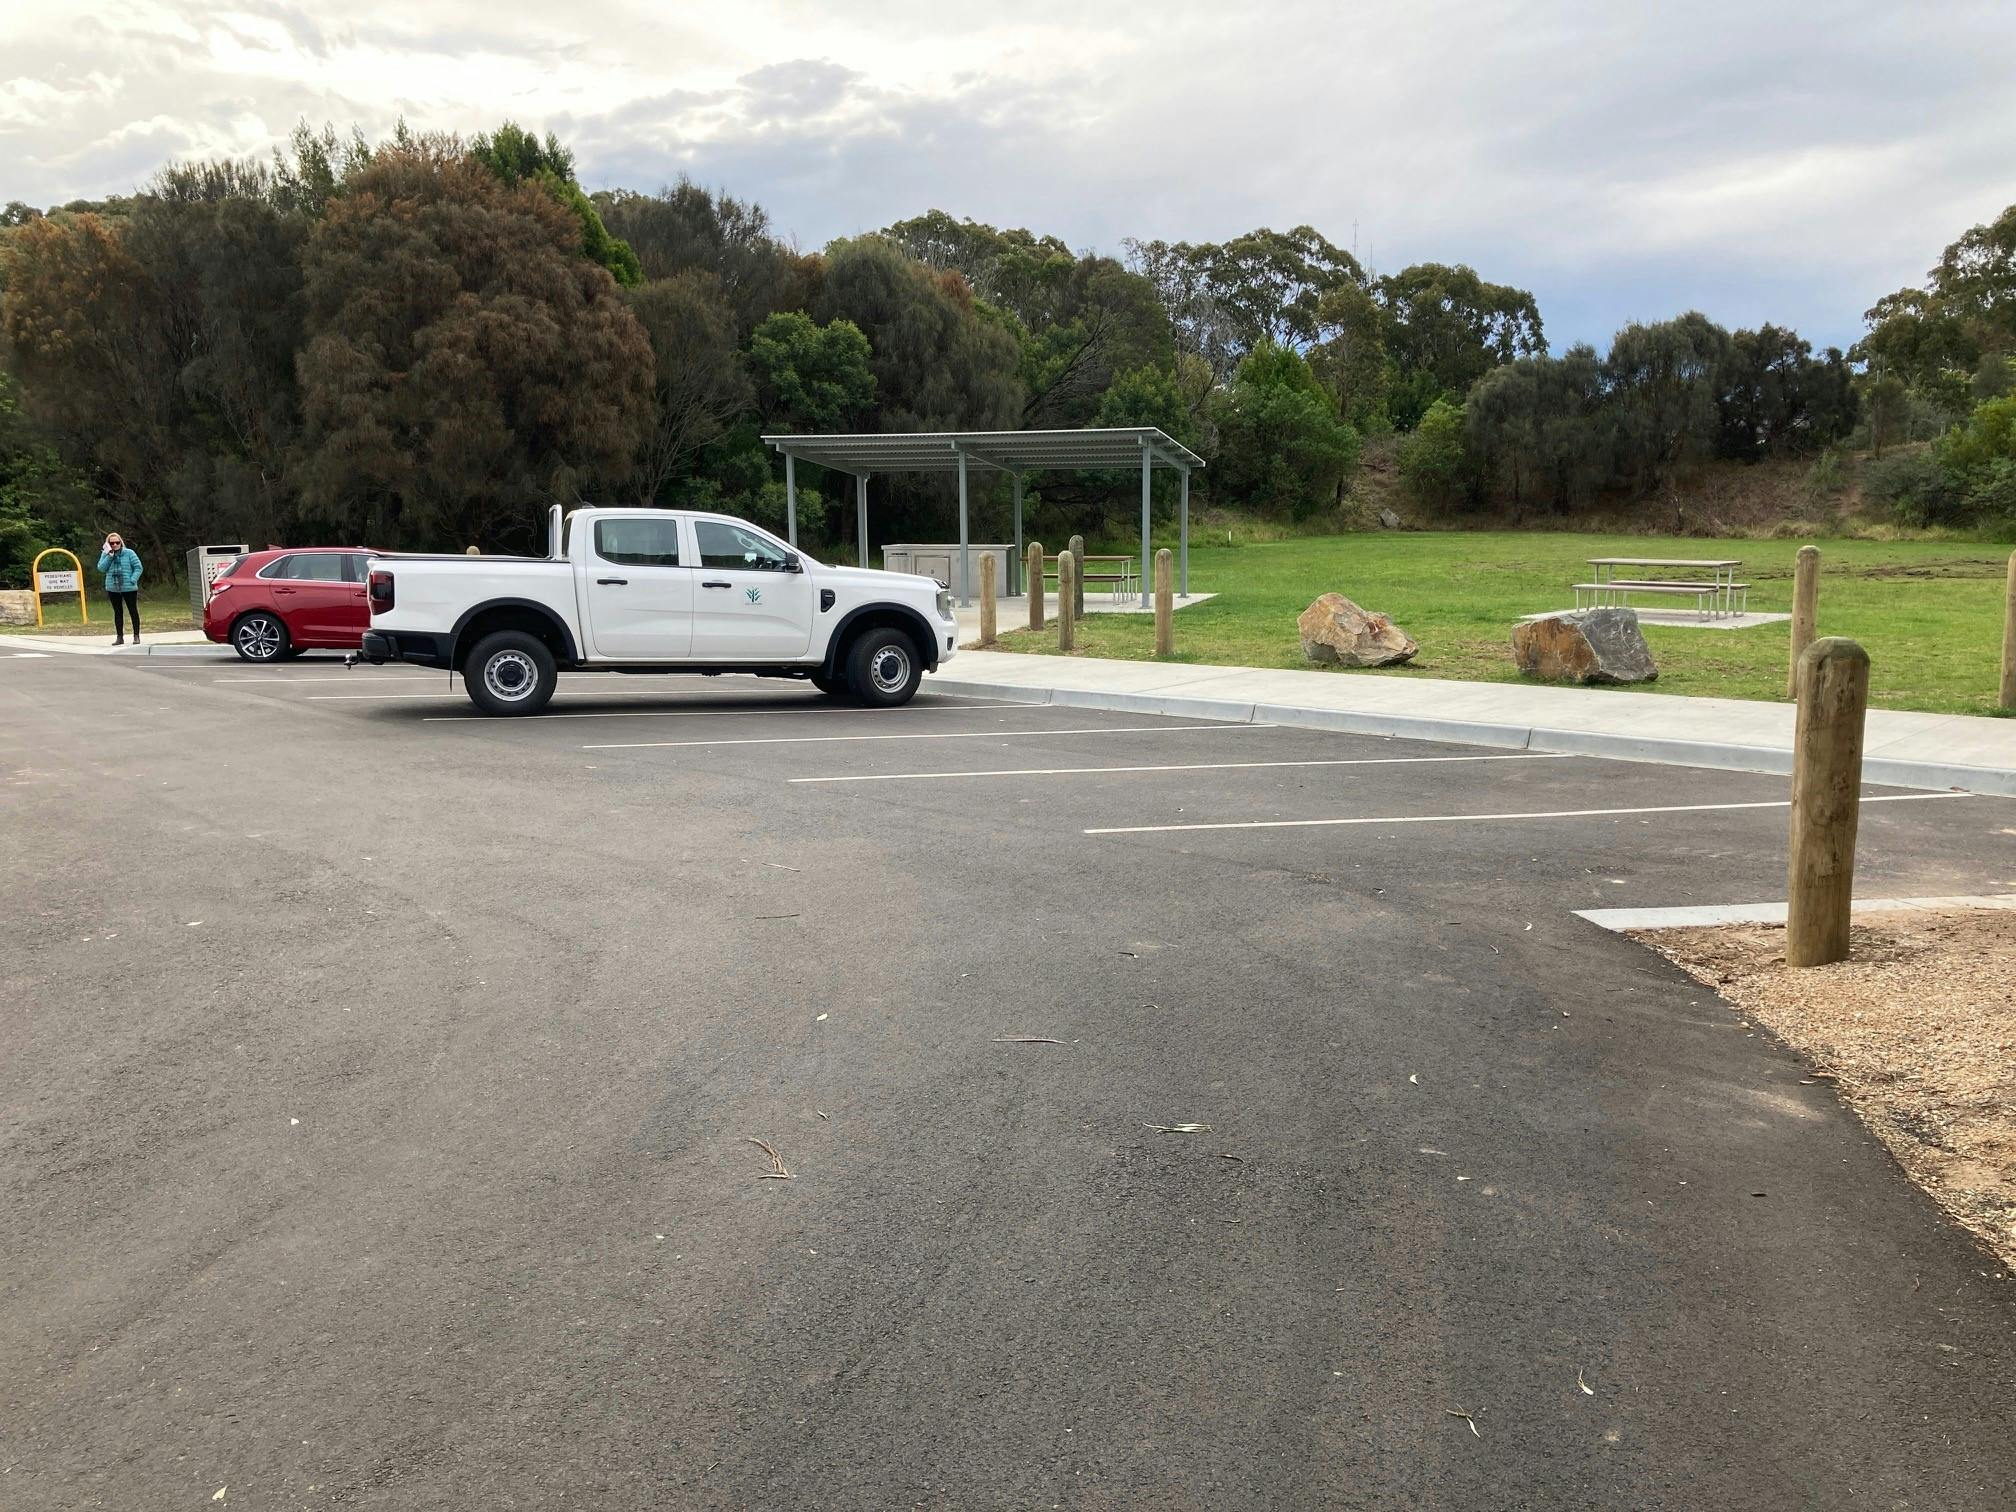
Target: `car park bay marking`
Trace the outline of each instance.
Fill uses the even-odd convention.
[[[1144,773],[1276,768],[1335,767],[1402,764],[1457,763],[1574,759],[1571,753],[1522,753],[1498,755],[1358,758],[1224,762],[1156,765],[1137,765],[870,774],[789,778],[791,784],[841,783],[1066,775]]]
[[[980,739],[1076,735],[1114,735],[1124,733],[1163,733],[1176,731],[1231,732],[1276,728],[1271,724],[1209,724],[1026,730],[1005,730],[785,737],[765,737],[592,744],[582,746],[586,750],[631,749],[770,744],[825,743],[872,741]]]
[[[982,711],[997,706],[997,701],[952,703],[939,700],[893,708],[871,708],[830,705],[821,699],[806,699],[791,707],[752,709],[729,704],[662,710],[629,710],[558,713],[545,712],[525,717],[532,720],[697,717],[712,716],[755,717],[761,715],[811,714],[889,714],[930,712],[935,710],[958,711]],[[459,714],[423,717],[421,722],[492,722],[492,716],[480,714]],[[1009,701],[998,701],[1010,707],[1049,707]]]
[[[1336,818],[1171,824],[1084,829],[1082,833],[1093,835],[1285,828],[1532,820],[1754,809],[1785,809],[1792,806],[1789,800],[1774,801],[1658,806],[1561,811]],[[1969,793],[1955,791],[1888,795],[1862,798],[1863,804],[1971,797]]]
[[[305,704],[353,704],[381,698],[468,698],[462,689],[462,683],[456,681],[435,694],[307,694]],[[665,698],[664,687],[605,687],[588,698]],[[393,677],[392,681],[416,684],[420,677]]]

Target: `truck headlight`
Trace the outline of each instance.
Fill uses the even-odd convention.
[[[937,609],[942,620],[951,621],[955,619],[952,596],[949,590],[941,590],[937,595]]]

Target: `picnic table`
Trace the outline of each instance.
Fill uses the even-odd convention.
[[[1593,570],[1592,580],[1573,584],[1577,607],[1624,606],[1632,595],[1694,598],[1697,613],[1704,619],[1736,615],[1746,612],[1748,583],[1735,580],[1741,559],[1671,559],[1609,557],[1586,559]],[[1649,569],[1662,570],[1666,576],[1623,575]],[[1676,571],[1708,576],[1673,577]]]
[[[1081,581],[1088,589],[1095,584],[1105,584],[1114,598],[1125,598],[1136,590],[1135,556],[1128,554],[1095,554],[1087,553],[1080,564]],[[1054,580],[1057,575],[1055,556],[1046,556],[1044,566],[1046,580]],[[1106,570],[1096,570],[1103,566]]]

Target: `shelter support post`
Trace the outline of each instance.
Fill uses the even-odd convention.
[[[1008,589],[1011,596],[1018,590],[1012,576],[1019,571],[1024,558],[1023,525],[1023,497],[1022,474],[1019,470],[1012,473],[1013,509],[1013,529],[1014,553],[1011,559],[1011,581]]]
[[[1188,598],[1188,513],[1190,470],[1186,467],[1181,470],[1181,495],[1179,517],[1179,595],[1184,598]]]
[[[864,568],[870,566],[869,551],[867,494],[868,474],[862,473],[855,476],[856,494],[857,533],[859,565]]]
[[[1140,607],[1144,610],[1149,609],[1151,604],[1150,561],[1152,454],[1144,441],[1141,451],[1141,536],[1140,579],[1141,586]]]
[[[966,606],[971,604],[971,568],[969,544],[969,507],[968,466],[966,454],[962,451],[958,456],[959,540],[959,554],[960,604]]]
[[[787,540],[794,548],[797,544],[796,527],[796,510],[795,457],[787,451],[785,457],[786,488],[787,494]]]

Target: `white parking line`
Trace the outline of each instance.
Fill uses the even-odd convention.
[[[435,693],[374,693],[335,695],[307,695],[300,701],[367,701],[466,697],[458,681]],[[570,689],[569,693],[577,696],[578,701],[627,696],[666,698],[669,690],[664,687],[639,688]],[[710,697],[737,695],[775,699],[789,696],[783,691],[728,689],[696,690]],[[807,696],[803,701],[810,707],[823,703],[823,698]],[[1012,706],[1040,706],[1012,700],[994,701]],[[425,679],[399,678],[393,681],[419,681]],[[925,708],[939,700],[935,696]]]
[[[379,693],[336,695],[307,695],[303,701],[359,701],[397,699],[440,698],[461,698],[466,696],[459,682],[450,683],[440,693]],[[641,688],[610,688],[589,692],[585,689],[575,690],[593,698],[635,696],[665,698],[668,691],[662,687]],[[419,681],[423,679],[400,678],[391,680]],[[744,690],[721,690],[722,693],[736,693]],[[752,695],[758,690],[748,690]],[[765,696],[781,696],[773,693]]]
[[[789,779],[790,784],[840,783],[1122,773],[1141,773],[1276,768],[1337,767],[1402,764],[1462,763],[1574,759],[1572,753],[1524,753],[1499,755],[1261,761],[1152,765],[1135,765],[821,776]]]
[[[1094,828],[1081,831],[1089,835],[1313,827],[1504,821],[1690,812],[1790,808],[1790,800],[1778,801],[1504,813],[1367,817],[1200,823]],[[1861,800],[1864,804],[1971,797],[1967,792],[1932,792],[1870,797]]]
[[[532,720],[697,717],[712,715],[744,717],[779,714],[898,714],[936,711],[981,711],[1003,704],[1009,707],[1030,707],[1016,701],[992,700],[954,703],[937,699],[893,708],[874,708],[833,705],[822,699],[804,699],[795,708],[749,709],[728,705],[670,710],[635,711],[629,710],[568,713],[542,713],[527,717]],[[479,714],[460,714],[449,716],[423,716],[421,722],[494,722],[491,716]]]
[[[1113,735],[1123,733],[1160,733],[1176,731],[1233,732],[1275,728],[1272,724],[1214,724],[1166,725],[1147,727],[1095,727],[1063,729],[953,732],[923,732],[911,734],[885,734],[756,738],[591,744],[581,747],[586,750],[631,749],[738,745],[853,742],[866,741],[986,739],[1074,735]]]
[[[355,685],[365,681],[380,682],[459,681],[461,674],[435,669],[426,672],[388,673],[373,670],[354,677],[340,671],[332,673],[295,675],[263,674],[212,678],[216,683],[281,683],[314,682]],[[568,680],[629,681],[660,680],[675,679],[691,682],[695,675],[690,673],[624,673],[620,674],[562,671],[557,676]],[[776,696],[776,688],[738,686],[717,686],[706,689],[711,695]],[[171,668],[163,670],[215,670],[192,668]]]

